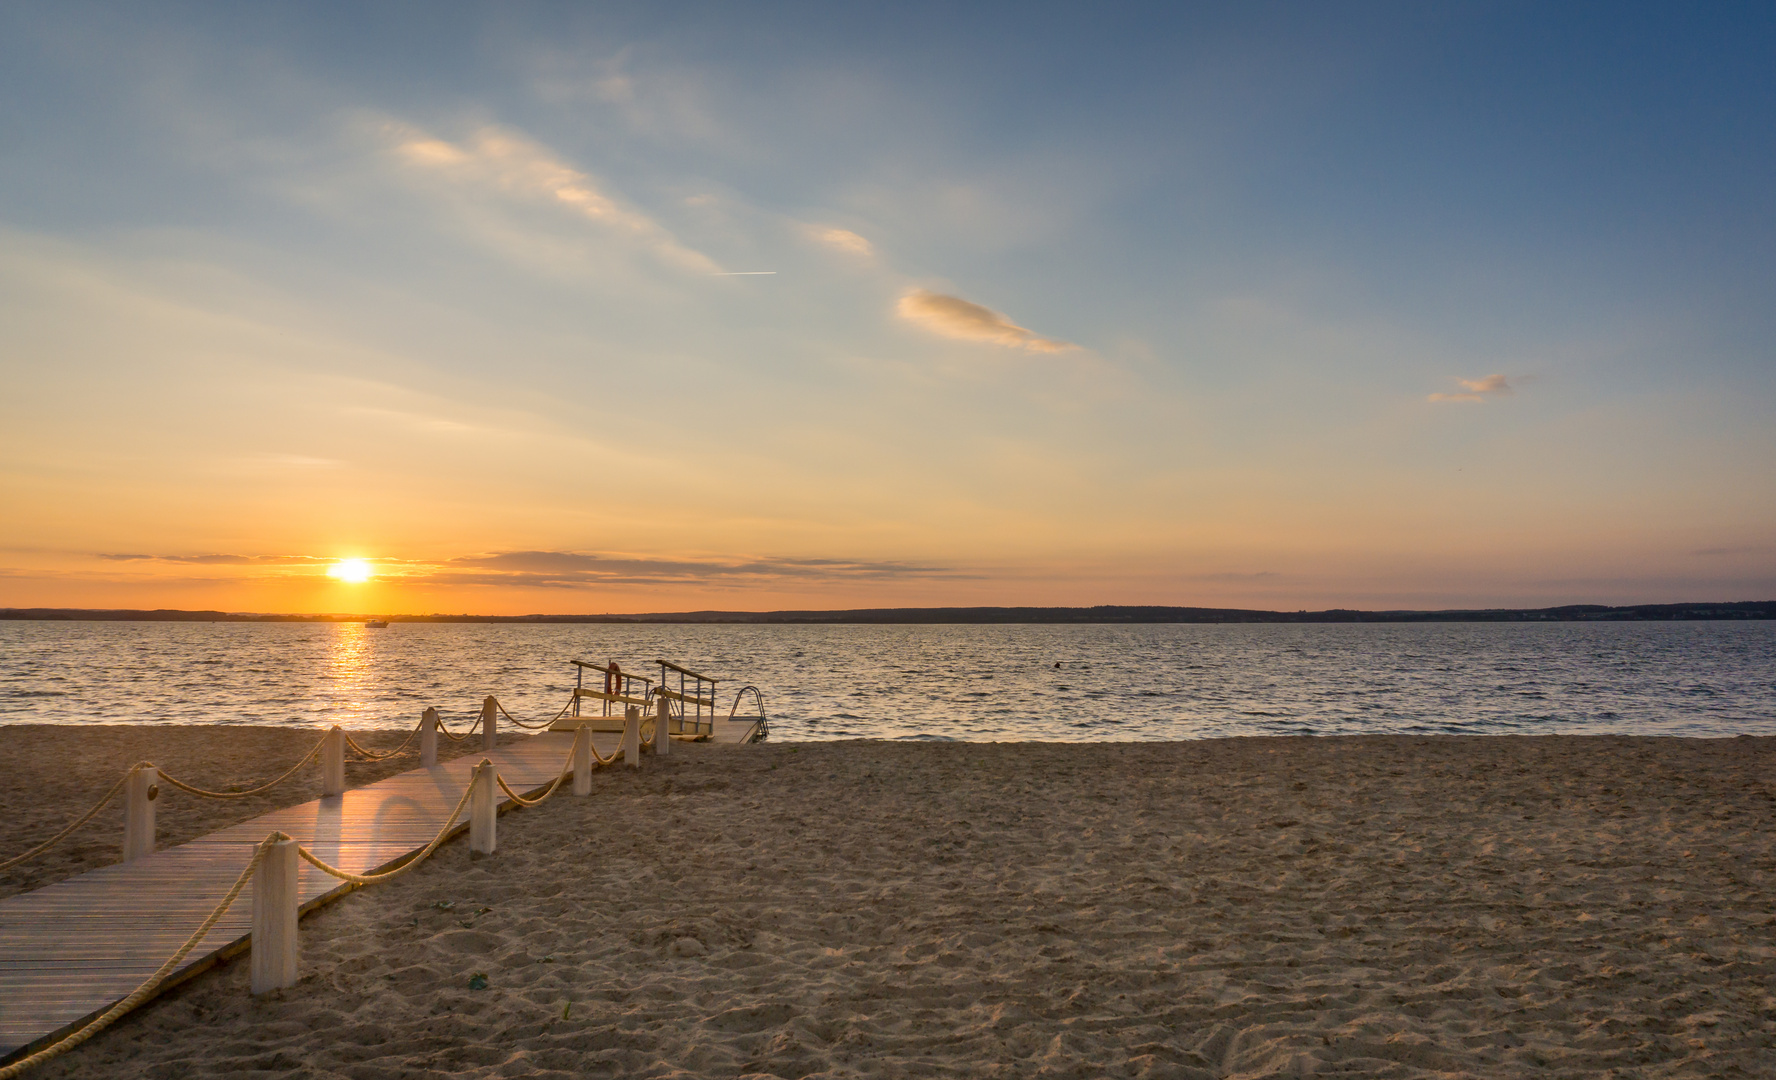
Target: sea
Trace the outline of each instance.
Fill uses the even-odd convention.
[[[522,720],[548,720],[568,701],[578,670],[570,661],[617,662],[627,672],[659,678],[662,659],[716,678],[722,716],[746,685],[763,695],[771,740],[900,739],[983,741],[1116,741],[1374,733],[1499,734],[1776,735],[1776,622],[1014,625],[818,625],[514,624],[203,623],[0,621],[0,723],[105,724],[242,724],[361,729],[410,727],[430,705],[456,726],[471,721],[490,693]]]

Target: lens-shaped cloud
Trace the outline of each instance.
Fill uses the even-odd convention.
[[[1076,348],[1072,343],[1042,337],[1012,322],[1005,316],[962,298],[923,289],[915,289],[902,296],[896,311],[903,318],[937,334],[963,340],[980,341],[1037,352],[1053,353]]]
[[[864,237],[850,230],[837,227],[809,226],[808,231],[810,236],[819,243],[832,249],[862,258],[871,258],[874,253],[873,245]]]
[[[1492,374],[1476,380],[1458,378],[1454,380],[1465,391],[1460,393],[1431,393],[1426,400],[1434,402],[1466,402],[1483,403],[1491,397],[1511,395],[1514,391],[1505,374]]]

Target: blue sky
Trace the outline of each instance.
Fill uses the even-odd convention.
[[[0,603],[332,610],[634,610],[953,603],[1192,603],[1269,607],[1413,607],[1768,597],[1776,583],[1773,337],[1776,13],[1754,5],[1324,5],[841,7],[645,5],[12,6],[0,11],[0,460],[0,491],[22,514],[0,554]],[[345,556],[373,560],[376,581],[346,586],[323,572]]]

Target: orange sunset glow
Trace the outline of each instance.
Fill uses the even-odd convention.
[[[1180,54],[1139,63],[1068,40],[1109,75],[1081,103],[1015,46],[993,72],[888,44],[842,62],[844,34],[709,52],[672,29],[647,50],[596,16],[533,39],[479,37],[486,67],[442,64],[423,50],[346,62],[295,35],[120,15],[34,36],[51,15],[17,17],[15,79],[38,89],[0,124],[11,152],[0,176],[0,607],[207,608],[227,611],[523,614],[914,606],[1160,604],[1286,609],[1455,607],[1728,600],[1776,595],[1776,326],[1765,122],[1715,105],[1762,100],[1725,67],[1643,89],[1666,103],[1601,92],[1556,108],[1480,54],[1433,73],[1405,63],[1426,48],[1404,23],[1353,31],[1327,10],[1287,34],[1191,29]],[[1471,103],[1522,92],[1523,100],[1480,123]]]

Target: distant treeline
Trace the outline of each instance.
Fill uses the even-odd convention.
[[[50,608],[0,608],[0,620],[178,621],[183,622],[354,622],[378,617],[400,622],[569,624],[574,623],[822,624],[1037,624],[1538,622],[1748,620],[1776,619],[1776,601],[1719,603],[1686,603],[1624,606],[1576,605],[1536,609],[1468,609],[1433,611],[1366,611],[1347,609],[1291,612],[1164,606],[906,608],[757,612],[710,611],[644,614],[483,616],[479,615],[295,615],[173,610],[110,610]]]

